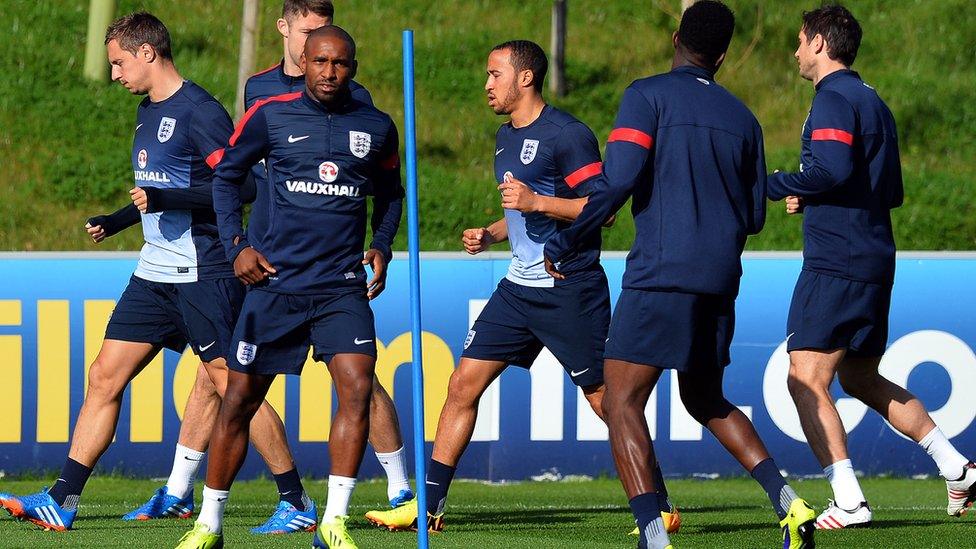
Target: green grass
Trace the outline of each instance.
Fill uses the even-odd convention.
[[[451,489],[446,533],[432,537],[433,549],[484,547],[539,549],[563,547],[631,547],[635,539],[625,536],[633,522],[619,485],[614,479],[573,483],[518,483],[495,485],[457,481]],[[937,480],[873,478],[861,482],[875,510],[875,528],[818,533],[818,547],[897,548],[962,547],[973,544],[973,518],[956,519],[945,515],[945,484]],[[126,523],[117,518],[138,504],[159,484],[151,481],[101,477],[91,480],[82,503],[76,532],[60,533],[42,532],[31,525],[0,519],[0,545],[7,547],[170,547],[192,523],[188,520],[163,520],[146,523]],[[671,539],[678,548],[713,548],[778,547],[779,537],[765,494],[749,479],[670,480],[670,491],[682,512],[683,529]],[[310,534],[253,538],[246,530],[264,520],[274,504],[274,483],[260,480],[235,484],[225,525],[227,546],[274,547],[308,546]],[[385,500],[385,484],[367,481],[358,486],[350,509],[354,537],[362,548],[404,548],[416,546],[414,534],[394,534],[369,527],[360,516]],[[797,481],[792,485],[815,505],[822,505],[829,496],[829,487],[824,480]],[[0,490],[21,493],[37,490],[37,481],[8,481],[0,484]],[[305,482],[310,492],[321,502],[326,489],[324,481]]]
[[[118,85],[90,85],[81,79],[88,2],[84,0],[6,0],[0,26],[0,217],[0,250],[92,249],[81,228],[87,217],[123,205],[132,182],[129,167],[132,122],[137,101]],[[428,250],[456,250],[462,228],[485,225],[502,213],[492,181],[491,158],[494,132],[501,120],[486,109],[482,87],[485,56],[490,46],[510,38],[527,38],[549,44],[549,2],[541,0],[339,2],[337,21],[357,37],[361,67],[358,79],[372,91],[378,105],[402,121],[399,30],[415,28],[422,247]],[[878,88],[899,121],[907,204],[894,213],[896,236],[901,249],[972,249],[976,244],[975,196],[969,189],[976,173],[976,72],[971,28],[976,27],[976,12],[967,0],[849,0],[866,31],[856,68]],[[679,0],[573,0],[570,4],[567,47],[569,96],[553,101],[591,125],[601,142],[608,135],[621,92],[631,80],[670,68],[670,39]],[[728,0],[739,18],[728,61],[717,78],[752,107],[764,127],[769,169],[794,169],[797,162],[800,129],[812,97],[812,86],[798,77],[792,57],[800,13],[820,3],[815,0]],[[234,0],[119,0],[118,14],[145,8],[158,14],[171,28],[177,65],[183,74],[212,91],[233,113],[241,2]],[[773,204],[765,232],[749,242],[749,249],[798,249],[801,245],[799,219],[787,219],[780,205]],[[273,64],[282,54],[274,24],[280,2],[262,1],[257,69]],[[606,249],[628,249],[634,234],[632,221],[626,212],[605,236]],[[138,229],[103,244],[102,249],[136,249],[142,240]],[[395,247],[406,246],[402,234]]]

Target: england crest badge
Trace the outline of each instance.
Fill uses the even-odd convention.
[[[523,164],[526,165],[530,164],[536,157],[539,141],[530,139],[525,139],[523,142],[523,146],[520,155],[520,159]]]
[[[371,144],[371,134],[366,132],[350,131],[349,133],[350,145],[350,150],[355,157],[362,158],[366,157],[370,150]]]
[[[157,132],[157,139],[161,144],[167,141],[171,138],[175,131],[175,127],[177,122],[176,119],[169,117],[162,117]]]
[[[239,341],[239,343],[236,357],[241,365],[247,366],[256,358],[257,345],[243,341]]]

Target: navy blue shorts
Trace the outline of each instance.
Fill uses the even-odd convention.
[[[570,375],[573,382],[581,387],[603,384],[603,350],[610,318],[610,301],[606,275],[602,271],[584,277],[569,284],[546,288],[522,286],[507,279],[501,281],[469,332],[464,344],[463,357],[482,360],[499,361],[526,368],[530,367],[544,347],[549,349]]]
[[[693,369],[701,371],[722,368],[730,363],[729,349],[733,337],[735,321],[734,306],[736,300],[732,296],[624,289],[618,299],[611,323],[609,337],[606,344],[605,358],[687,372]]]
[[[327,363],[337,354],[346,353],[363,354],[376,357],[374,316],[364,291],[314,295],[296,295],[253,289],[247,293],[242,310],[234,331],[228,367],[245,373],[266,375],[285,374],[300,374],[308,356],[310,346],[314,347],[313,359]]]
[[[232,330],[244,299],[245,287],[235,278],[217,279],[183,283],[166,283],[149,281],[133,275],[115,307],[106,330],[105,339],[149,343],[182,352],[188,343],[201,360],[207,362],[219,358],[225,358],[230,347]]]
[[[892,286],[851,280],[804,270],[798,278],[790,307],[787,325],[787,351],[803,349],[824,350],[847,349],[847,355],[854,357],[879,357],[883,355],[887,345],[889,323],[888,322]]]

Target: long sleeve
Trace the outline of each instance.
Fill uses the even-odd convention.
[[[761,129],[757,122],[753,142],[752,158],[750,163],[754,166],[754,171],[746,181],[752,180],[751,205],[751,218],[747,230],[748,234],[758,234],[764,226],[766,215],[767,185],[766,164],[764,154],[764,143]]]
[[[374,199],[371,225],[373,232],[373,238],[369,248],[374,248],[382,252],[389,262],[392,257],[391,246],[398,230],[402,214],[404,191],[401,181],[398,134],[395,125],[391,122],[390,132],[381,151],[381,161],[377,174],[377,180],[374,185]]]
[[[216,214],[219,235],[229,261],[233,262],[237,256],[248,244],[243,227],[242,212],[243,201],[241,187],[246,181],[254,164],[267,156],[269,145],[266,120],[261,108],[261,104],[257,104],[247,112],[230,138],[228,145],[216,169],[212,184],[212,196],[213,208]]]
[[[588,196],[592,191],[591,184],[599,179],[602,169],[602,164],[598,142],[590,129],[584,124],[580,122],[573,122],[562,129],[556,144],[555,158],[556,166],[568,187],[574,191],[578,197]]]
[[[127,228],[141,222],[141,214],[134,204],[131,203],[110,214],[95,216],[88,219],[88,224],[92,226],[101,226],[105,232],[105,237],[110,237]]]
[[[830,190],[848,180],[854,169],[853,148],[857,122],[853,107],[838,93],[831,91],[819,91],[815,96],[809,117],[811,165],[802,167],[800,172],[792,173],[778,172],[769,176],[769,197],[774,200],[779,200],[792,195],[803,197],[810,197]]]
[[[545,247],[545,256],[557,265],[575,254],[575,246],[584,238],[601,227],[626,201],[649,168],[652,156],[651,151],[657,127],[657,112],[636,87],[631,86],[624,93],[614,126],[608,139],[605,159],[599,181],[589,182],[590,191],[589,199],[579,216],[570,226],[549,240]]]

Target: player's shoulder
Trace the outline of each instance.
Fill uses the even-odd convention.
[[[191,81],[186,81],[182,93],[183,97],[193,105],[198,106],[212,102],[219,104],[219,101],[209,92],[199,85]]]
[[[379,109],[372,103],[353,97],[351,103],[350,113],[355,115],[359,119],[368,122],[378,128],[388,129],[395,126],[393,119],[388,113]]]
[[[281,66],[281,60],[273,65],[257,72],[251,75],[246,81],[246,85],[274,82],[279,79],[279,73]]]

